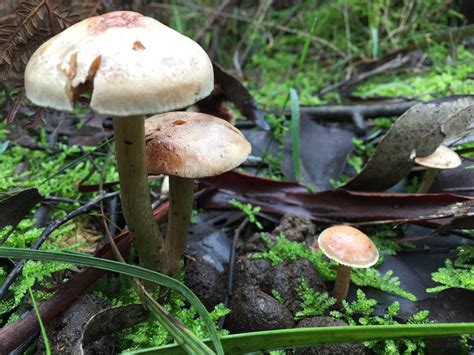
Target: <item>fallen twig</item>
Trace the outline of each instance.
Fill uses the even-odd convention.
[[[224,307],[228,307],[229,300],[232,295],[233,277],[234,269],[235,255],[236,245],[241,234],[248,222],[248,218],[246,216],[235,230],[232,242],[232,246],[229,255],[228,270],[227,274],[226,287],[226,292],[224,302]],[[225,315],[219,321],[219,328],[223,328],[225,320]]]
[[[387,117],[399,116],[420,101],[400,101],[371,104],[338,105],[325,105],[310,107],[300,107],[300,114],[310,116],[314,119],[323,121],[342,120],[353,121],[357,128],[364,131],[366,127],[364,120],[368,118]],[[290,116],[290,110],[285,110],[284,113],[286,116]]]

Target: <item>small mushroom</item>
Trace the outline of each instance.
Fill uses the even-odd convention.
[[[71,111],[82,93],[90,92],[90,108],[98,113],[112,116],[121,192],[122,208],[130,231],[134,238],[140,262],[147,268],[168,273],[164,266],[166,256],[163,252],[163,240],[159,228],[153,219],[145,164],[144,115],[165,112],[186,107],[209,95],[214,85],[212,63],[203,49],[195,42],[152,18],[130,11],[117,11],[86,19],[73,25],[40,46],[30,58],[25,71],[25,83],[26,95],[35,105],[62,110]]]
[[[165,242],[165,251],[168,255],[170,272],[176,271],[180,259],[184,252],[189,228],[192,209],[193,179],[218,175],[233,169],[241,164],[246,159],[250,152],[251,146],[239,130],[224,120],[207,114],[194,112],[172,112],[154,116],[145,121],[145,128],[147,163],[148,172],[155,175],[160,174],[169,175],[169,203],[170,203],[167,234]]]
[[[424,157],[419,157],[415,158],[415,162],[419,165],[423,166],[427,168],[425,174],[421,183],[416,193],[424,193],[428,192],[438,171],[446,169],[452,169],[457,167],[461,165],[462,161],[458,154],[453,151],[445,146],[439,146],[431,155]]]
[[[372,266],[377,262],[379,255],[377,248],[371,239],[358,229],[345,225],[337,225],[326,229],[320,234],[317,241],[319,248],[329,259],[334,260],[339,263],[333,295],[339,304],[346,298],[349,286],[350,278],[351,268],[366,268]]]

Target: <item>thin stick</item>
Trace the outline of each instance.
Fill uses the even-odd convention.
[[[245,217],[238,227],[235,229],[232,242],[232,246],[229,255],[228,268],[226,286],[226,292],[224,302],[224,307],[228,307],[230,297],[232,296],[234,266],[236,246],[239,238],[242,231],[248,223],[248,219],[249,218]],[[218,325],[221,330],[224,325],[225,319],[224,315],[219,321]]]

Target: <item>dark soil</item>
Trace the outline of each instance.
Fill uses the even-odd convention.
[[[92,294],[86,294],[78,299],[61,317],[57,319],[47,327],[47,334],[50,347],[53,354],[72,354],[73,348],[82,336],[86,323],[96,314],[109,306],[105,301],[96,297]],[[91,344],[84,350],[85,354],[113,354],[117,350],[113,339],[109,337],[104,337]],[[41,337],[40,337],[36,354],[44,354],[44,344]]]
[[[232,312],[226,320],[225,326],[233,333],[237,333],[288,328],[294,327],[294,321],[292,315],[286,307],[280,303],[274,298],[260,290],[257,286],[248,286],[237,289],[231,301],[230,306]]]
[[[288,261],[268,270],[265,274],[260,285],[261,289],[270,295],[273,290],[277,291],[282,298],[288,303],[287,306],[294,316],[299,309],[301,301],[296,291],[297,288],[303,279],[312,287],[315,292],[323,292],[327,290],[322,279],[314,267],[308,260],[298,259],[293,261]]]

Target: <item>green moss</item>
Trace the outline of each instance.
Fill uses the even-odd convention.
[[[329,296],[328,292],[323,292],[319,293],[314,291],[310,286],[307,281],[303,279],[299,285],[296,290],[301,301],[300,308],[302,309],[295,314],[295,319],[299,319],[323,315],[328,313],[329,309],[336,303],[336,299]]]
[[[434,63],[433,67],[429,70],[423,73],[409,74],[392,73],[376,77],[361,85],[355,90],[354,94],[363,98],[367,98],[375,96],[391,96],[398,97],[402,96],[415,97],[424,100],[429,100],[440,97],[449,95],[470,93],[474,91],[474,81],[471,76],[472,72],[472,66],[474,62],[474,55],[469,50],[462,46],[457,47],[456,58],[454,64],[446,64],[447,59],[450,58],[442,46],[437,45],[430,47],[429,54]]]
[[[150,347],[165,345],[173,342],[172,338],[164,328],[162,328],[158,321],[151,317],[149,319],[129,329],[120,332],[119,339],[119,346],[121,350],[133,350]],[[168,294],[156,290],[152,296],[157,300],[161,300],[166,299],[166,303],[162,303],[165,308],[184,323],[189,330],[201,338],[205,338],[209,336],[205,325],[195,309],[188,304],[179,294],[173,291]],[[96,293],[100,297],[106,299],[114,306],[120,306],[132,303],[139,303],[140,300],[128,278],[122,276],[107,280],[100,280]],[[217,321],[231,311],[220,304],[210,313],[211,318],[215,323],[217,328]],[[180,281],[182,281],[184,274],[181,272],[176,278]],[[228,333],[224,330],[217,330],[221,336]]]
[[[395,319],[400,309],[399,303],[395,302],[388,306],[382,316],[376,315],[375,308],[378,302],[373,299],[368,299],[363,291],[359,289],[356,294],[356,298],[353,302],[342,301],[342,309],[330,311],[330,315],[336,318],[341,319],[351,325],[385,325],[400,324]],[[364,342],[365,346],[375,353],[380,354],[402,354],[422,353],[424,348],[424,343],[422,340],[402,339],[400,340],[376,341]],[[415,324],[423,324],[428,323],[429,311],[423,310],[410,316],[406,323]]]

